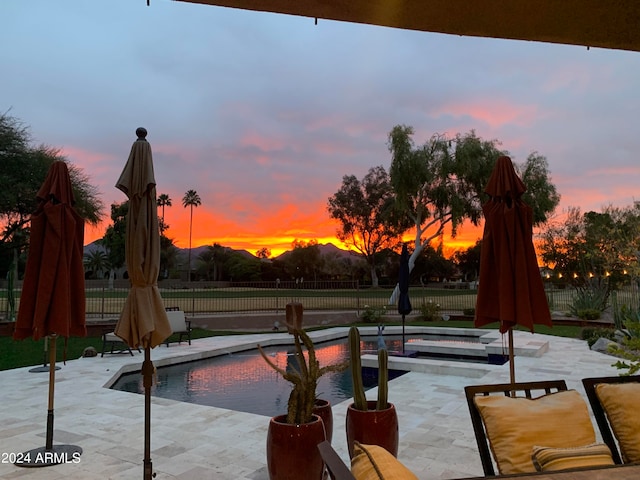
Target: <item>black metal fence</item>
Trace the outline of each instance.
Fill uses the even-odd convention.
[[[288,302],[301,302],[309,311],[361,311],[368,308],[385,309],[390,314],[395,313],[395,305],[391,301],[393,288],[373,288],[361,285],[357,281],[251,282],[187,282],[171,281],[158,284],[166,307],[178,307],[191,315],[226,313],[256,313],[265,312],[278,313],[283,311]],[[436,304],[440,310],[454,313],[474,308],[477,292],[473,283],[458,282],[445,284],[411,285],[409,292],[414,312],[419,313],[421,307],[429,302]],[[120,314],[129,290],[129,281],[92,281],[86,281],[86,309],[88,317],[99,318],[113,318]],[[568,312],[576,292],[573,288],[559,289],[550,288],[546,293],[552,311]],[[637,286],[629,286],[617,293],[618,305],[626,304],[636,309],[640,306]],[[0,311],[8,315],[7,289],[0,291]],[[15,310],[18,308],[20,291],[17,285]]]

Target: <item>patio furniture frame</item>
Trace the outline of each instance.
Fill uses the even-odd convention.
[[[485,385],[473,385],[465,387],[465,393],[473,427],[485,476],[494,476],[496,475],[488,440],[480,412],[473,399],[477,396],[487,396],[491,394],[502,394],[505,396],[510,396],[523,397],[533,399],[556,392],[568,390],[565,380],[552,380],[550,381],[542,381],[518,383],[491,384]],[[542,393],[534,396],[534,391],[541,391]]]
[[[191,331],[192,333],[191,321],[186,319],[184,311],[183,311],[176,307],[167,307],[166,310],[170,326],[171,326],[172,333],[165,341],[166,346],[168,347],[173,335],[177,335],[179,345],[182,341],[184,335],[186,337],[189,345],[191,345]]]
[[[640,376],[618,376],[596,377],[582,379],[583,386],[602,437],[603,442],[610,448],[614,463],[619,464],[624,463],[621,456],[618,446],[613,434],[605,412],[600,402],[596,393],[596,385],[604,383],[610,384],[633,383],[640,383]]]
[[[124,353],[128,352],[132,356],[134,355],[131,349],[121,338],[116,336],[113,330],[108,330],[103,332],[102,337],[103,343],[102,348],[101,357],[104,357],[105,352],[108,353],[113,354],[115,345],[119,345],[122,347],[119,351],[114,353]],[[107,352],[107,347],[110,346],[110,351]],[[138,348],[139,353],[142,351]]]
[[[326,440],[317,445],[319,451],[332,480],[355,480],[355,478],[347,466],[337,454],[329,442]]]

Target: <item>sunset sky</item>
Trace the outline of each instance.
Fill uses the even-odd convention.
[[[294,239],[339,243],[335,238],[336,226],[326,211],[327,199],[340,188],[343,175],[364,176],[370,167],[391,165],[386,136],[397,123],[414,126],[416,144],[423,144],[435,133],[454,135],[474,129],[481,138],[498,139],[518,164],[535,150],[548,158],[552,179],[562,197],[559,216],[569,205],[595,211],[606,205],[627,206],[639,197],[640,53],[591,48],[434,34],[327,21],[231,9],[160,0],[106,0],[3,0],[0,4],[0,66],[0,110],[29,124],[34,143],[59,148],[72,163],[82,168],[102,194],[107,221],[110,204],[127,199],[114,185],[125,163],[138,126],[145,126],[153,150],[158,193],[168,193],[174,205],[166,210],[167,235],[180,247],[188,247],[189,211],[180,204],[186,190],[195,189],[203,201],[194,211],[193,246],[216,243],[253,252],[265,246],[275,255],[289,249]],[[457,240],[473,244],[481,231],[466,227]],[[102,236],[105,227],[85,230],[86,244]]]

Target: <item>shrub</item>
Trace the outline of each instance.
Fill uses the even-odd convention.
[[[583,309],[579,309],[574,315],[581,319],[588,320],[596,320],[600,318],[601,316],[601,311],[597,309],[587,308]]]
[[[363,311],[361,314],[361,318],[363,322],[368,323],[380,323],[384,317],[386,313],[386,306],[380,307],[373,307],[366,304]]]
[[[571,314],[579,318],[592,320],[600,318],[600,314],[607,307],[608,295],[609,293],[606,285],[593,283],[587,287],[577,290],[576,294],[573,298],[569,309]]]
[[[422,304],[420,308],[419,320],[426,321],[434,321],[441,320],[440,309],[440,305],[430,300]]]
[[[586,340],[590,348],[599,338],[606,338],[610,340],[615,340],[615,329],[611,328],[595,328],[589,327],[583,329],[581,333],[582,340]]]
[[[622,359],[617,361],[614,366],[621,370],[627,370],[621,375],[632,375],[637,374],[640,370],[640,311],[629,307],[626,305],[622,305],[618,312],[619,321],[624,328],[627,335],[622,340],[620,344],[612,345],[608,348],[610,353]]]

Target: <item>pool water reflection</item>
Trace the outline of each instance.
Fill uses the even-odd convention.
[[[264,361],[256,349],[247,351],[157,368],[157,383],[152,388],[151,395],[163,398],[257,414],[271,417],[285,413],[292,384],[285,380]],[[329,372],[319,379],[317,392],[319,397],[329,401],[333,405],[352,398],[352,380],[348,369],[342,372]],[[316,344],[316,356],[322,366],[348,361],[349,355],[347,338]],[[295,362],[293,346],[264,347],[265,353],[283,370],[291,362]],[[138,372],[122,375],[111,388],[134,393],[143,393],[142,377]],[[390,351],[399,351],[402,347],[401,338],[396,336],[385,336],[385,343]],[[363,352],[377,350],[377,337],[363,337],[361,347]],[[369,379],[365,388],[369,389],[376,386],[375,379]]]

